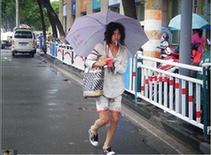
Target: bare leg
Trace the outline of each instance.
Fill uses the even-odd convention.
[[[110,125],[107,132],[106,139],[103,146],[103,149],[108,149],[106,148],[110,147],[111,142],[114,134],[116,130],[118,122],[120,115],[120,113],[118,112],[112,112],[111,115],[111,120]]]
[[[96,133],[99,128],[103,126],[109,122],[109,111],[101,111],[103,112],[99,112],[99,119],[97,119],[93,125],[92,125],[90,129],[91,129],[91,132]]]

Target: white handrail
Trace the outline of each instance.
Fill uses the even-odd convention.
[[[181,68],[188,69],[196,71],[200,71],[200,72],[202,71],[202,67],[199,67],[191,65],[184,64],[175,62],[171,62],[166,60],[162,60],[157,58],[150,57],[141,55],[142,54],[138,54],[137,57],[137,58],[141,58],[145,60],[154,61],[152,62],[157,62],[165,64],[170,64],[168,65],[176,66]]]
[[[171,76],[184,80],[189,81],[191,81],[201,85],[203,85],[203,81],[198,79],[193,78],[178,74],[166,71],[151,67],[143,65],[144,64],[138,63],[138,65],[136,66],[140,67],[155,71],[159,73],[161,73]]]
[[[211,63],[203,63],[202,65],[203,67],[207,67],[211,66]]]

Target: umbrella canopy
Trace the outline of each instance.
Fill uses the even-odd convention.
[[[118,22],[122,24],[125,28],[125,32],[126,36],[125,39],[125,43],[128,49],[133,56],[137,51],[144,43],[148,41],[148,39],[142,28],[140,24],[137,20],[134,19],[108,10],[109,11],[96,13],[80,17],[76,19],[66,37],[66,39],[72,47],[73,48],[75,53],[82,56],[87,56],[92,50],[96,44],[104,41],[104,35],[105,29],[107,24],[111,22]]]
[[[197,14],[193,13],[192,16],[192,29],[202,29],[208,25],[210,24],[203,18]],[[169,24],[168,26],[173,30],[180,30],[181,28],[181,15],[178,15],[176,16],[170,20]]]

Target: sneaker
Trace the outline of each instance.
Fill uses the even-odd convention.
[[[107,149],[103,149],[104,154],[107,155],[114,155],[115,153],[112,149],[112,147],[108,147]]]
[[[91,130],[88,131],[89,135],[89,139],[90,143],[94,146],[98,146],[98,134],[95,134],[91,132]]]

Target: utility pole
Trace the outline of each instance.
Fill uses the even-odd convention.
[[[192,7],[189,7],[193,5],[192,0],[182,0],[181,3],[182,3],[181,16],[181,23],[180,40],[180,47],[179,52],[180,50],[179,57],[179,61],[180,63],[189,64],[191,63],[191,43],[192,25]],[[180,69],[179,72],[180,74],[184,75],[188,75],[189,73],[188,71],[184,69]]]
[[[20,26],[19,25],[19,0],[16,0],[16,27]]]

